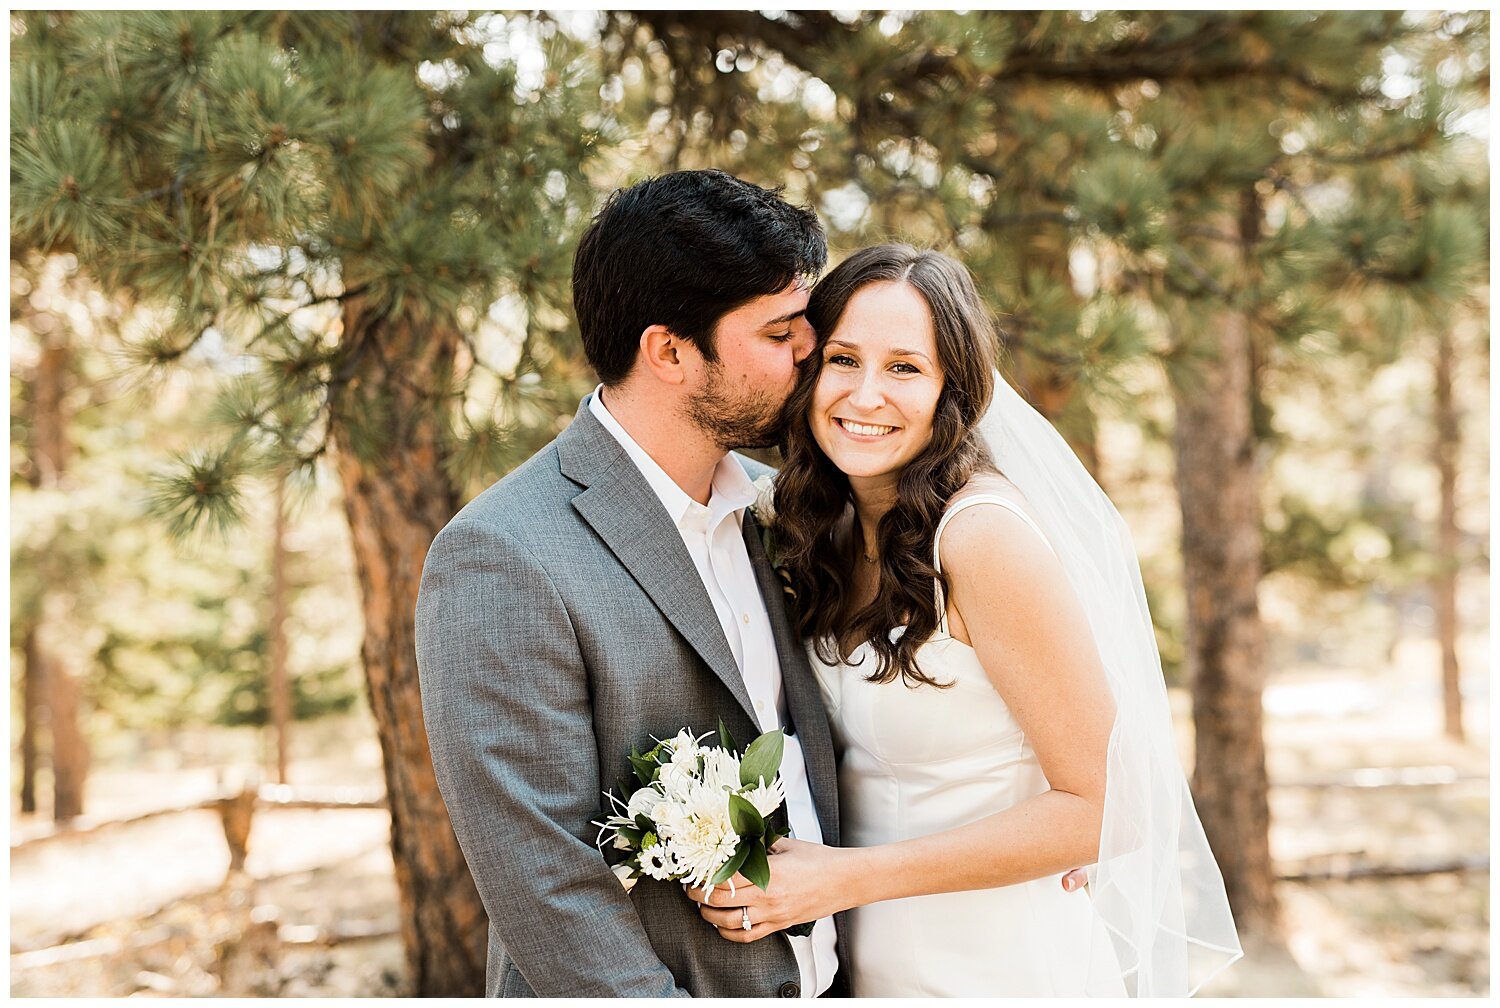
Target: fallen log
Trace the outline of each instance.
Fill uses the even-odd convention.
[[[1438,765],[1410,767],[1373,767],[1353,769],[1331,777],[1271,782],[1272,790],[1291,789],[1373,789],[1427,787],[1439,787],[1457,784],[1489,781],[1487,774],[1461,773],[1453,766]]]
[[[209,810],[223,814],[230,807],[239,814],[232,825],[226,819],[226,836],[233,850],[234,840],[230,837],[231,825],[236,836],[249,830],[243,819],[246,812],[260,807],[290,810],[386,809],[387,804],[383,793],[377,790],[342,787],[318,789],[294,789],[285,785],[265,785],[255,791],[221,794],[195,801],[108,820],[95,820],[79,817],[48,832],[11,841],[11,852],[46,842],[69,838],[80,838],[166,816]],[[253,802],[246,808],[243,796],[253,794]]]
[[[1399,864],[1350,863],[1314,869],[1306,867],[1278,872],[1278,880],[1300,882],[1329,881],[1344,881],[1366,878],[1400,878],[1475,871],[1489,871],[1491,857],[1487,853],[1451,858],[1430,859]]]

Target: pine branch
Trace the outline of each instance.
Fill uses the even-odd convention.
[[[1296,186],[1287,175],[1272,171],[1267,177],[1276,190],[1287,194],[1304,214],[1309,221],[1317,221],[1317,216],[1307,201],[1300,187]]]
[[[1431,148],[1433,141],[1441,136],[1435,125],[1429,125],[1413,138],[1383,147],[1342,154],[1325,149],[1305,152],[1303,156],[1337,165],[1366,165],[1389,160],[1408,154],[1425,151]]]
[[[246,341],[245,349],[249,350],[271,333],[285,326],[289,326],[293,316],[301,311],[327,304],[342,304],[365,293],[370,287],[367,282],[334,294],[312,297],[277,315],[263,325],[256,334]],[[271,272],[271,276],[284,275],[277,272]]]
[[[1241,239],[1237,236],[1230,234],[1202,225],[1187,224],[1180,227],[1178,231],[1181,235],[1203,238],[1212,241],[1234,245],[1241,245]]]
[[[1208,291],[1225,304],[1232,306],[1234,302],[1232,293],[1224,287],[1203,267],[1199,264],[1179,245],[1172,243],[1167,249],[1169,258],[1173,260],[1199,283],[1202,289]],[[1163,271],[1162,277],[1170,283],[1171,276]],[[1178,290],[1186,292],[1186,289],[1179,286]],[[1231,239],[1236,244],[1240,244],[1237,239]]]
[[[1036,331],[1036,327],[1031,320],[1031,316],[1023,311],[1007,313],[1005,319],[1012,323],[1003,326],[1004,344],[1021,351],[1061,370],[1071,370],[1083,364],[1083,356],[1076,354],[1067,354],[1038,345],[1031,344],[1026,337],[1028,333]]]
[[[986,215],[981,220],[982,227],[998,230],[1013,227],[1021,227],[1037,224],[1057,224],[1069,227],[1073,222],[1065,213],[1054,211],[1037,211],[1010,214]]]
[[[233,450],[226,449],[216,452],[203,451],[175,456],[173,469],[160,472],[150,479],[148,509],[166,519],[170,536],[181,541],[202,527],[221,534],[244,519],[244,502],[237,482],[244,472],[241,458]]]
[[[1343,86],[1320,79],[1299,66],[1272,60],[1222,59],[1209,62],[1199,58],[1206,48],[1231,38],[1261,15],[1247,11],[1235,17],[1216,14],[1192,32],[1164,43],[1149,35],[1090,50],[1077,60],[1058,59],[1036,47],[1008,52],[999,70],[984,80],[988,85],[1025,80],[1067,82],[1109,92],[1122,85],[1149,79],[1159,83],[1228,84],[1243,80],[1289,83],[1325,98],[1354,104],[1380,96],[1374,87]],[[696,40],[706,47],[759,45],[762,51],[776,51],[804,73],[817,77],[827,64],[828,38],[856,34],[868,21],[848,25],[830,16],[815,19],[800,11],[797,23],[748,11],[666,11],[632,11],[636,22],[648,25],[672,56],[672,40]],[[881,83],[890,91],[940,79],[963,87],[968,74],[956,56],[927,48],[884,67]],[[679,63],[679,69],[687,70],[691,64]]]

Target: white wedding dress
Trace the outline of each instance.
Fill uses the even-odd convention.
[[[925,836],[976,821],[1046,791],[1049,786],[1031,745],[970,647],[949,636],[945,611],[937,634],[918,649],[922,672],[952,688],[866,682],[875,661],[864,644],[850,657],[861,664],[826,664],[810,649],[841,758],[839,773],[842,844],[846,846],[870,846]],[[843,925],[850,949],[852,993],[856,996],[1125,995],[1112,942],[1086,891],[1065,892],[1056,874],[1006,887],[884,901],[850,910]],[[1045,540],[1035,522],[1013,501],[992,494],[975,494],[952,504],[939,525],[934,549],[948,520],[965,508],[987,502],[1015,512]]]

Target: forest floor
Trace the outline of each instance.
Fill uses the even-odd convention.
[[[183,812],[93,832],[15,844],[50,832],[47,821],[12,812],[9,902],[12,996],[375,996],[408,994],[384,811],[263,809],[255,814],[245,873],[226,881],[229,858],[218,814],[209,810]],[[1488,689],[1481,676],[1470,682],[1471,738],[1465,745],[1442,739],[1435,691],[1420,682],[1326,670],[1282,671],[1265,695],[1273,813],[1272,851],[1281,869],[1337,870],[1364,865],[1410,865],[1489,854]],[[1254,954],[1210,983],[1203,994],[1229,996],[1485,996],[1490,992],[1488,860],[1483,868],[1412,877],[1279,883],[1288,955]],[[220,792],[234,773],[214,768],[253,765],[265,743],[256,733],[228,732],[175,737],[169,751],[146,743],[103,760],[92,777],[89,808],[98,821],[205,800]],[[380,757],[368,719],[350,718],[301,726],[292,780],[299,789],[339,785],[379,793]],[[1407,778],[1436,782],[1377,787],[1388,768],[1419,768]],[[1173,695],[1184,724],[1186,696]]]

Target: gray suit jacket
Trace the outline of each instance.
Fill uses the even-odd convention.
[[[490,921],[486,989],[489,996],[794,996],[800,975],[789,943],[781,934],[744,946],[721,938],[677,885],[642,878],[628,896],[595,845],[605,788],[619,790],[630,771],[626,754],[687,727],[707,733],[721,718],[741,746],[758,733],[749,696],[699,575],[664,507],[619,444],[585,406],[555,442],[473,500],[438,535],[427,554],[417,609],[416,642],[426,728],[440,790]],[[790,717],[801,743],[825,843],[839,841],[835,763],[825,712],[801,644],[794,635],[753,519],[747,514],[743,531],[775,634]],[[753,478],[767,469],[741,458]]]

